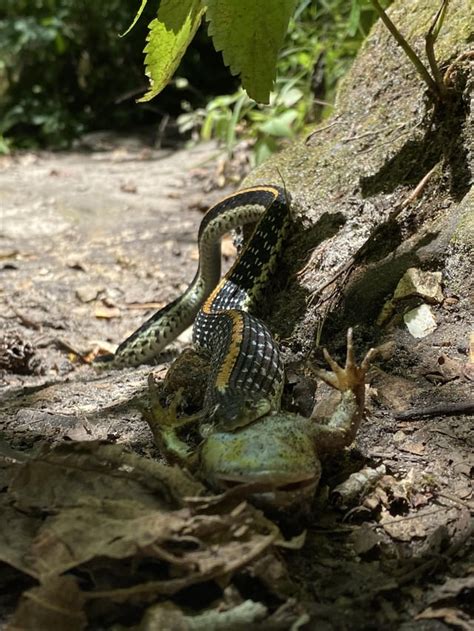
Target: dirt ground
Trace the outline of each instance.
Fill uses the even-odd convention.
[[[0,201],[1,355],[0,484],[6,497],[13,470],[23,466],[14,454],[35,454],[46,445],[67,445],[76,441],[107,441],[153,461],[161,457],[139,407],[146,403],[148,366],[98,374],[88,363],[89,354],[98,349],[111,350],[153,312],[184,291],[197,266],[196,235],[203,209],[225,192],[204,192],[207,174],[214,172],[218,153],[213,145],[169,152],[152,150],[130,139],[114,138],[92,151],[15,155],[0,160]],[[370,629],[473,629],[474,561],[472,554],[472,478],[474,467],[471,430],[473,363],[469,308],[464,297],[442,294],[430,302],[438,325],[431,338],[415,339],[399,321],[383,338],[358,340],[358,354],[372,343],[382,343],[384,351],[369,375],[368,414],[353,449],[328,464],[313,509],[298,522],[283,517],[279,526],[292,545],[271,550],[272,562],[266,565],[257,554],[243,569],[203,583],[206,592],[169,592],[167,597],[190,615],[216,601],[221,610],[235,611],[245,602],[263,603],[266,613],[246,620],[247,628]],[[9,562],[7,553],[0,569],[1,607],[5,617],[14,612],[19,595],[36,583],[24,579],[21,562]],[[115,623],[123,628],[152,629],[141,619],[144,605],[126,603],[121,610],[88,611],[88,628],[109,628]],[[292,363],[285,395],[300,411],[312,404],[313,390]],[[186,332],[173,347],[180,351],[190,340]],[[349,486],[339,487],[351,473],[363,470],[358,478],[351,477]],[[243,618],[235,618],[241,626],[210,626],[206,628],[243,628]],[[402,415],[416,401],[417,413]],[[168,362],[153,369],[164,375]],[[319,386],[316,398],[322,398],[326,391]],[[442,405],[437,414],[425,408]],[[340,359],[340,338],[334,348]],[[306,541],[295,542],[304,530]],[[20,491],[12,494],[18,507]]]

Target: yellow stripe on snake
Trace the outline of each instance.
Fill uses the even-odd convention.
[[[290,221],[288,198],[284,190],[276,186],[259,186],[242,190],[223,199],[208,211],[201,223],[198,236],[199,254],[199,269],[184,294],[156,313],[120,345],[112,358],[104,358],[112,367],[131,366],[152,360],[194,320],[193,343],[209,352],[211,359],[211,372],[204,400],[204,410],[209,419],[231,429],[239,426],[270,411],[279,409],[284,377],[283,364],[279,348],[266,326],[252,314],[264,288],[274,271]],[[221,264],[220,240],[223,235],[236,227],[257,221],[256,228],[232,267],[220,282]]]

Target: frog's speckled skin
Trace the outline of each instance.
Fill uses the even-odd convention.
[[[313,496],[321,475],[320,458],[350,445],[354,439],[363,416],[364,403],[365,375],[374,352],[370,350],[359,367],[355,362],[352,341],[352,333],[349,329],[345,368],[340,367],[325,351],[325,357],[332,371],[317,371],[319,377],[341,392],[341,398],[330,417],[324,422],[285,412],[274,412],[234,431],[211,431],[194,452],[176,434],[177,428],[194,420],[205,426],[205,419],[198,416],[194,419],[177,420],[175,416],[176,406],[171,411],[162,409],[152,391],[152,430],[167,453],[174,459],[199,471],[204,479],[214,488],[224,490],[238,484],[258,483],[259,489],[252,496],[262,503],[278,509],[286,509],[294,505],[307,503]]]
[[[269,485],[269,491],[255,494],[260,503],[284,510],[295,504],[301,505],[312,498],[321,476],[321,458],[350,445],[354,438],[362,416],[363,406],[352,391],[347,391],[342,394],[341,400],[327,423],[322,424],[311,419],[288,413],[279,413],[268,416],[236,432],[215,432],[205,439],[200,448],[200,470],[204,478],[215,488],[224,489],[239,483],[261,482]]]

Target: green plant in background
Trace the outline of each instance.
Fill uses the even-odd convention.
[[[239,139],[249,139],[254,145],[252,160],[254,164],[258,164],[279,147],[284,140],[293,137],[302,131],[306,125],[322,118],[331,110],[337,83],[348,69],[369,29],[378,16],[370,0],[300,0],[290,21],[287,35],[277,61],[277,77],[269,105],[260,105],[250,98],[242,88],[229,95],[222,95],[210,100],[204,108],[193,109],[189,103],[183,102],[183,109],[188,110],[177,119],[181,132],[193,132],[195,138],[206,140],[216,138],[223,142],[230,153]],[[387,0],[384,7],[391,3]]]
[[[118,37],[132,20],[137,8],[137,0],[4,0],[0,0],[0,140],[0,151],[6,152],[9,148],[47,146],[58,148],[69,146],[72,140],[85,132],[107,129],[120,130],[141,128],[153,144],[154,131],[164,116],[174,118],[181,112],[180,103],[184,98],[198,108],[220,91],[233,91],[237,83],[222,63],[221,56],[214,50],[203,29],[199,31],[179,69],[180,76],[192,78],[198,89],[178,89],[175,81],[161,94],[159,102],[136,105],[135,99],[146,90],[146,79],[143,73],[143,47],[149,22],[156,16],[156,2],[145,8],[141,21],[126,38]]]
[[[0,146],[5,151],[12,140],[16,146],[25,147],[44,145],[63,147],[86,129],[101,128],[111,123],[117,128],[127,123],[131,108],[138,109],[132,101],[119,108],[116,103],[119,96],[139,86],[143,90],[142,53],[145,26],[126,41],[119,39],[118,34],[132,18],[136,5],[135,0],[107,0],[103,2],[91,0],[0,0],[0,137],[4,139]],[[135,113],[136,121],[141,113]]]
[[[179,117],[180,130],[196,137],[221,139],[230,152],[240,138],[247,139],[254,147],[253,160],[259,163],[284,140],[300,132],[307,125],[329,112],[337,81],[347,69],[376,15],[370,0],[243,0],[161,0],[158,13],[169,9],[175,18],[178,10],[186,25],[186,11],[192,10],[201,17],[203,6],[207,8],[214,40],[220,42],[228,36],[231,51],[223,55],[234,71],[239,69],[246,86],[245,43],[236,28],[226,28],[226,7],[234,11],[247,7],[260,16],[258,25],[270,29],[269,56],[276,55],[275,43],[289,24],[284,44],[278,55],[277,78],[267,106],[258,105],[237,85],[210,44],[202,25],[177,70],[177,76],[154,103],[135,104],[134,99],[145,91],[142,51],[148,22],[156,25],[156,1],[141,0],[142,19],[126,37],[118,38],[136,13],[137,0],[3,0],[0,4],[0,152],[6,152],[11,147],[68,146],[77,135],[96,129],[126,129],[145,124],[157,126],[162,116]],[[179,53],[171,65],[165,61],[167,80],[183,53],[197,25],[193,22],[185,33],[185,42],[179,42]],[[251,89],[268,93],[274,73],[273,66],[264,78],[250,79]],[[262,7],[285,7],[284,17],[272,14],[262,22]],[[178,42],[178,26],[171,21],[171,34],[167,41]],[[272,27],[276,19],[280,35],[274,40]],[[252,37],[252,24],[247,15],[246,27]]]

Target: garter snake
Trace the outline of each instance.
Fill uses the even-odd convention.
[[[115,355],[103,358],[116,367],[137,365],[151,360],[194,321],[193,343],[208,352],[211,359],[210,375],[204,401],[204,410],[214,421],[228,429],[239,427],[270,411],[279,409],[284,377],[283,363],[278,346],[264,323],[252,314],[265,286],[273,273],[290,220],[288,196],[281,187],[270,185],[244,189],[225,198],[209,209],[202,221],[198,232],[199,266],[194,279],[182,295],[156,313],[118,346]],[[252,235],[227,274],[220,281],[221,267],[220,239],[223,235],[238,226],[258,221]]]

